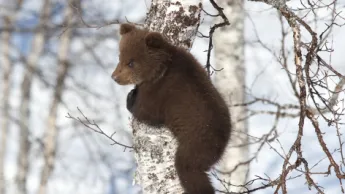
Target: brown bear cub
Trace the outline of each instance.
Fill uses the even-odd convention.
[[[135,88],[127,95],[127,108],[137,120],[152,126],[164,126],[170,129],[177,140],[178,144],[175,159],[175,165],[181,185],[187,194],[214,194],[215,191],[206,172],[210,170],[211,166],[218,162],[224,151],[230,136],[230,120],[229,111],[225,102],[221,96],[212,84],[205,70],[190,53],[182,48],[174,46],[164,39],[160,33],[139,29],[129,24],[122,24],[120,28],[121,39],[119,45],[119,64],[111,76],[119,85],[135,84]]]

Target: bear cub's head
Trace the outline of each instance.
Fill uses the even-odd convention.
[[[120,27],[120,31],[121,39],[119,45],[119,62],[115,70],[112,74],[112,78],[120,85],[125,85],[132,84],[139,85],[144,82],[149,82],[157,80],[163,76],[167,68],[167,63],[171,57],[169,53],[168,49],[170,45],[163,37],[160,33],[156,32],[150,32],[144,29],[139,29],[134,26],[130,24],[122,24]]]

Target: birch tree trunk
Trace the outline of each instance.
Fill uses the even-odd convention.
[[[64,87],[65,78],[66,78],[69,67],[68,57],[68,53],[70,44],[71,34],[71,30],[67,29],[63,34],[60,39],[60,43],[58,53],[58,58],[57,76],[52,103],[50,109],[49,113],[48,120],[44,142],[44,165],[41,174],[41,180],[39,190],[39,194],[43,194],[47,193],[47,184],[50,176],[54,168],[58,135],[57,122],[57,112],[59,103],[60,103]],[[64,23],[67,27],[71,23],[73,14],[72,5],[74,0],[70,0],[66,3],[64,13]]]
[[[1,102],[1,107],[3,111],[3,115],[1,119],[1,124],[0,128],[1,132],[0,158],[0,194],[5,194],[5,182],[6,180],[4,174],[4,168],[5,156],[7,144],[7,137],[9,122],[9,97],[10,87],[9,89],[10,76],[12,67],[10,63],[10,39],[11,35],[10,32],[3,32],[1,36],[1,41],[2,47],[1,51],[0,62],[2,66],[3,72],[3,83],[2,81],[3,89],[3,96]],[[4,26],[7,27],[11,25],[11,20],[9,17],[5,17]]]
[[[248,148],[248,138],[247,134],[248,128],[246,121],[237,122],[237,119],[245,117],[246,111],[245,107],[231,107],[232,104],[243,103],[245,99],[245,77],[244,54],[244,1],[242,0],[235,1],[231,0],[222,0],[217,4],[224,9],[224,13],[228,18],[231,24],[230,26],[226,26],[218,30],[214,33],[215,57],[215,68],[224,70],[215,73],[214,80],[216,86],[225,99],[229,107],[233,124],[231,139],[228,146],[225,154],[216,168],[220,179],[235,185],[242,185],[245,183],[249,168],[248,164],[240,165],[239,164],[248,160],[249,149]],[[238,192],[242,189],[239,187],[233,187],[229,190],[233,192]],[[223,185],[217,183],[217,188],[220,190],[226,190]],[[217,19],[222,20],[219,16]]]
[[[135,182],[141,186],[144,194],[158,193],[161,194],[181,194],[183,191],[180,185],[174,166],[174,157],[177,143],[167,128],[152,128],[136,121],[137,120],[132,120],[133,136],[134,140],[135,154],[138,166],[136,171]],[[200,22],[200,14],[202,5],[200,0],[186,0],[182,1],[174,0],[169,1],[165,0],[153,0],[145,22],[145,27],[153,31],[156,31],[164,34],[174,45],[178,45],[187,49],[191,48],[194,39]]]
[[[0,156],[0,194],[5,194],[6,190],[5,186],[6,184],[6,180],[4,174],[5,160],[5,156],[7,145],[7,137],[9,125],[9,105],[10,83],[10,77],[12,70],[12,65],[10,59],[10,44],[11,34],[8,30],[1,33],[1,41],[0,63],[2,67],[3,71],[3,79],[2,83],[3,89],[2,95],[3,94],[0,107],[1,107],[3,112],[1,120],[0,129],[1,133]],[[16,7],[12,14],[4,17],[3,23],[5,28],[9,28],[12,24],[14,20],[15,22],[17,12],[20,8],[22,4],[22,0],[16,1]]]
[[[44,46],[45,34],[44,25],[48,23],[49,16],[50,12],[50,0],[45,0],[39,18],[40,22],[37,28],[42,29],[37,31],[34,36],[32,42],[31,51],[28,56],[27,61],[27,65],[26,69],[24,73],[24,77],[21,86],[22,94],[20,108],[20,132],[19,136],[20,138],[20,142],[18,160],[18,167],[17,182],[18,190],[19,194],[26,194],[26,184],[29,165],[29,152],[30,148],[29,135],[29,124],[30,112],[29,105],[31,94],[30,96],[33,74],[36,69],[38,62],[40,56]]]

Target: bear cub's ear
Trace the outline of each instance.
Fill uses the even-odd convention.
[[[121,24],[120,27],[120,35],[126,34],[127,33],[135,29],[135,26],[130,24],[126,24],[128,23],[124,24]]]
[[[146,44],[148,47],[155,48],[162,48],[164,46],[165,42],[164,38],[163,37],[160,33],[156,32],[150,32],[146,35],[145,40]]]

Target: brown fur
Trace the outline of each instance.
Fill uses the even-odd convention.
[[[135,89],[129,93],[127,101],[127,106],[135,118],[143,122],[153,126],[166,126],[172,131],[178,142],[178,146],[175,158],[175,165],[181,184],[187,194],[214,194],[215,192],[206,173],[216,162],[218,162],[224,151],[230,136],[230,118],[228,109],[224,101],[211,82],[203,68],[190,53],[167,42],[159,33],[138,29],[128,24],[123,24],[120,28],[120,32],[122,36],[120,43],[120,55],[119,63],[112,75],[113,79],[121,85],[132,84],[136,85]],[[132,61],[132,66],[127,65]]]

